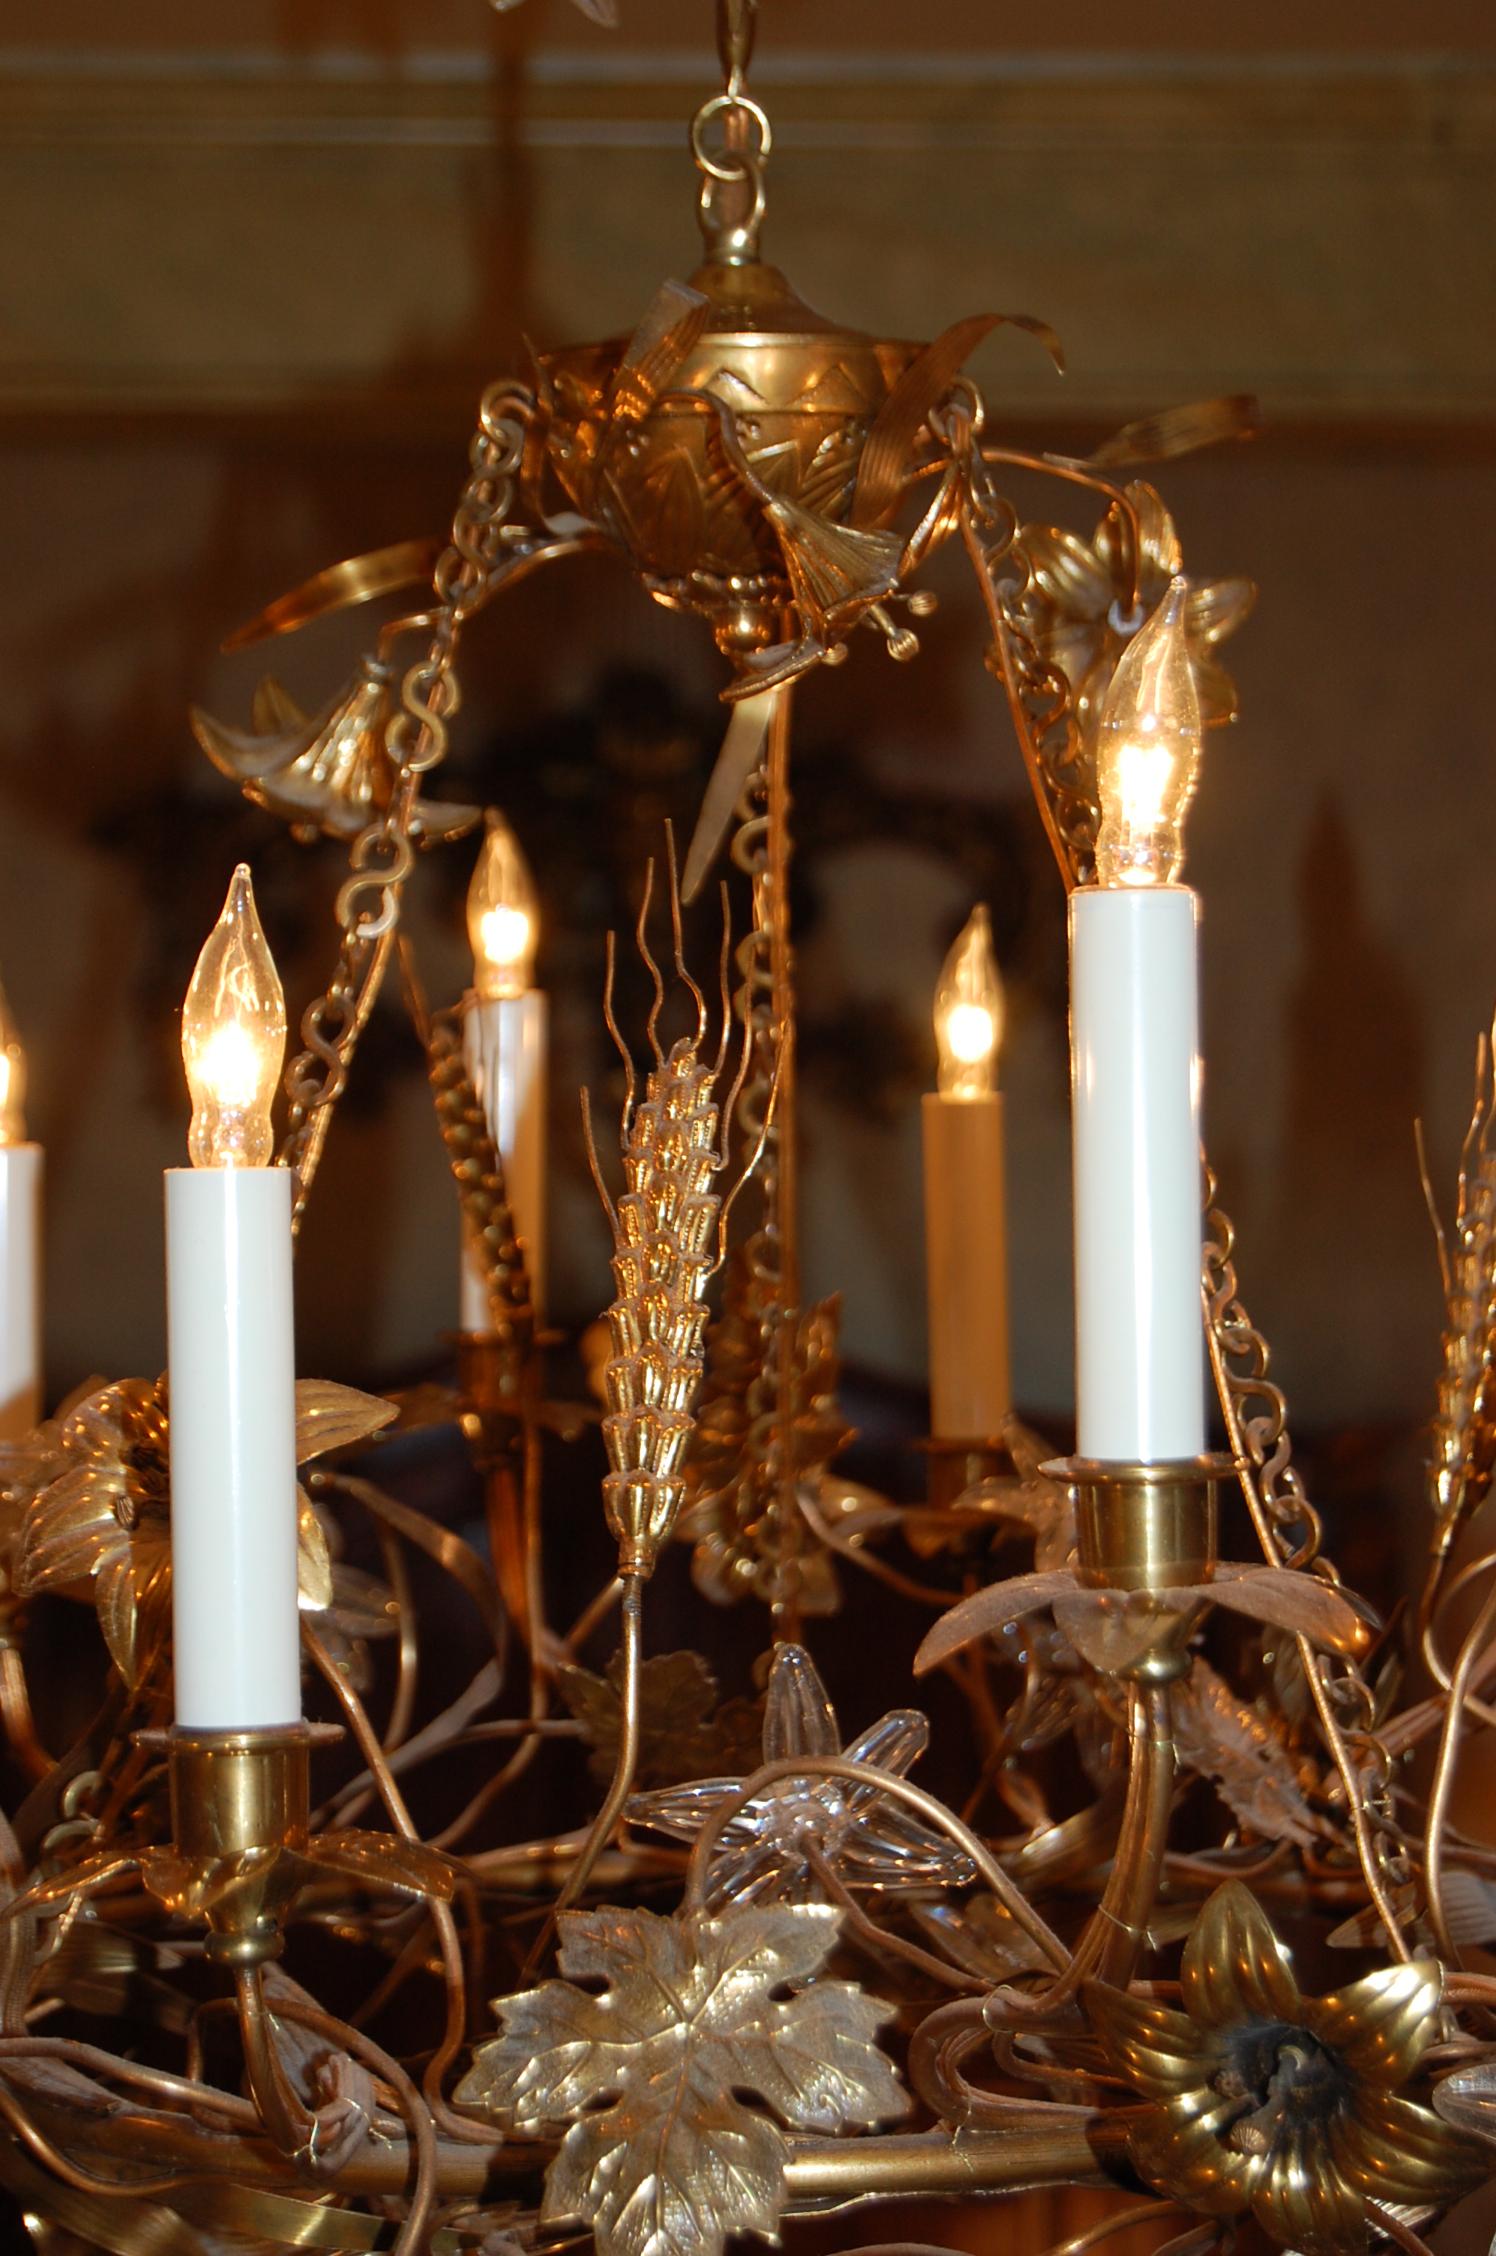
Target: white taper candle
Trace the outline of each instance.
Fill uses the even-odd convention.
[[[1203,1332],[1200,1292],[1202,1236],[1200,1163],[1196,897],[1186,886],[1152,885],[1141,888],[1078,888],[1070,903],[1072,1001],[1078,1453],[1085,1459],[1153,1463],[1195,1457],[1205,1446]]]
[[[167,1189],[169,1412],[176,1722],[193,1730],[292,1725],[301,1716],[290,1171],[273,1166],[168,1170]]]
[[[40,1256],[43,1150],[37,1143],[19,1143],[0,1148],[0,1441],[19,1439],[37,1423],[41,1413],[41,1323]]]

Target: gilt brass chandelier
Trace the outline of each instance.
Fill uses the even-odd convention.
[[[772,123],[748,88],[756,0],[717,0],[722,82],[690,122],[704,262],[657,292],[628,338],[549,351],[484,392],[449,540],[407,543],[324,569],[236,636],[241,644],[415,589],[346,686],[312,717],[267,681],[248,730],[194,717],[212,762],[304,838],[345,842],[336,962],[282,1081],[287,1009],[243,868],[200,958],[183,1014],[191,1161],[168,1177],[169,1373],[90,1387],[40,1419],[34,1333],[38,1153],[24,1141],[19,1040],[0,1044],[0,1283],[4,1292],[0,1704],[13,1796],[0,1828],[0,2181],[41,2247],[146,2256],[288,2248],[484,2256],[709,2256],[807,2215],[912,2195],[986,2201],[1067,2185],[1115,2195],[1067,2256],[1126,2231],[1193,2256],[1248,2236],[1311,2256],[1424,2244],[1432,2223],[1496,2172],[1496,1978],[1469,1961],[1496,1938],[1495,1848],[1461,1828],[1452,1803],[1465,1738],[1495,1724],[1496,1551],[1468,1538],[1496,1471],[1496,1097],[1486,1050],[1445,1253],[1426,1581],[1410,1623],[1411,1695],[1391,1636],[1330,1563],[1200,1147],[1196,898],[1182,880],[1184,826],[1209,733],[1236,709],[1218,648],[1251,606],[1246,582],[1187,580],[1170,516],[1140,467],[1252,429],[1251,402],[1219,399],[1131,424],[1085,460],[1005,446],[964,364],[1001,316],[964,318],[931,345],[867,337],[814,313],[759,251]],[[843,1477],[833,1311],[805,1303],[798,1250],[791,716],[798,682],[849,657],[916,661],[926,560],[957,542],[977,577],[989,650],[1071,917],[1078,1453],[1062,1459],[1014,1414],[1008,1389],[996,967],[981,905],[948,959],[935,1005],[941,1082],[924,1103],[933,1408],[926,1497],[899,1505]],[[615,1251],[598,1384],[612,1570],[569,1623],[556,1620],[557,1536],[542,1476],[588,1419],[549,1400],[544,1322],[545,1003],[531,982],[537,900],[509,828],[490,810],[468,895],[476,988],[456,1009],[428,1005],[402,918],[422,850],[454,852],[482,815],[436,797],[466,638],[509,584],[586,549],[618,558],[655,599],[705,622],[725,663],[726,735],[690,840],[662,839],[633,935],[655,997],[641,1028],[600,997],[626,1087],[617,1137],[588,1109],[589,1148]],[[377,996],[401,989],[420,1037],[466,1234],[456,1388],[388,1401],[295,1374],[292,1245]],[[845,1739],[813,1658],[817,1618],[877,1587],[926,1625],[917,1663],[966,1722],[952,1751],[905,1705]],[[381,1480],[380,1436],[426,1419],[460,1427],[484,1487],[486,1555]],[[652,1649],[649,1594],[662,1555],[686,1543],[708,1643],[729,1605],[755,1625],[758,1698],[724,1702],[700,1654]],[[68,1746],[45,1744],[37,1602],[56,1592],[95,1608],[108,1666],[102,1705]],[[480,1625],[487,1657],[471,1686],[424,1709],[413,1561]],[[579,1823],[536,1832],[548,1764],[582,1741],[594,1784]],[[1002,489],[1007,469],[1039,474],[1086,506],[1093,533],[1022,520]],[[487,1767],[466,1808],[423,1839],[421,1783],[456,1755]],[[1253,1556],[1220,1557],[1221,1484],[1243,1497]],[[721,890],[720,938],[703,960],[695,936]],[[384,1572],[347,1563],[356,1525]],[[1005,317],[1059,359],[1042,322]]]

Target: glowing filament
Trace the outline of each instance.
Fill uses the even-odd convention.
[[[286,1018],[283,990],[256,911],[249,869],[242,863],[235,871],[222,912],[199,957],[183,1006],[182,1051],[193,1108],[188,1151],[194,1167],[261,1167],[271,1163],[274,1145],[271,1109],[285,1046]]]
[[[537,905],[531,873],[511,829],[501,815],[490,809],[487,831],[467,895],[467,926],[474,957],[476,991],[482,999],[512,998],[525,993],[531,984],[537,933]]]
[[[1103,705],[1098,726],[1098,790],[1102,816],[1097,845],[1097,873],[1102,886],[1139,886],[1172,883],[1183,864],[1183,821],[1197,785],[1202,741],[1200,708],[1185,630],[1186,580],[1176,576],[1159,605],[1123,652]]]
[[[992,947],[989,915],[985,906],[977,906],[949,952],[935,994],[934,1021],[939,1063],[938,1087],[942,1095],[968,1100],[989,1094],[995,1086],[997,1057],[1003,1028],[1003,991]]]

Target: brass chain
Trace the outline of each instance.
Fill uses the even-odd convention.
[[[290,1116],[278,1158],[296,1177],[295,1216],[299,1225],[336,1102],[344,1090],[352,1057],[382,985],[414,856],[410,832],[422,778],[439,764],[448,750],[448,725],[461,702],[455,659],[464,622],[483,602],[509,526],[534,399],[529,391],[505,378],[485,390],[469,452],[470,470],[454,516],[450,540],[432,575],[435,600],[429,647],[401,679],[399,707],[388,724],[385,741],[394,773],[384,810],[351,846],[349,875],[337,895],[336,912],[341,938],[333,976],[301,1020],[303,1047],[284,1075]]]

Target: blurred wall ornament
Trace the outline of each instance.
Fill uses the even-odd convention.
[[[1209,401],[1130,424],[1085,461],[1005,445],[965,362],[1001,321],[960,320],[932,344],[869,337],[812,312],[759,253],[771,121],[748,89],[753,0],[720,0],[721,83],[690,124],[706,257],[689,282],[666,282],[627,338],[543,352],[484,392],[449,541],[412,540],[320,571],[232,638],[241,646],[410,589],[352,680],[313,717],[263,687],[247,733],[199,716],[217,768],[298,835],[347,840],[335,959],[286,1074],[275,1198],[299,1222],[396,965],[427,1064],[441,1140],[484,1288],[485,1323],[455,1333],[456,1383],[392,1404],[304,1381],[283,1493],[265,1499],[299,1541],[299,1592],[287,1583],[306,1706],[273,1726],[195,1727],[176,1711],[163,1600],[190,1515],[170,1458],[197,1400],[191,1384],[94,1381],[0,1456],[0,1722],[15,1787],[0,1830],[0,2178],[42,2248],[394,2247],[397,2256],[520,2256],[589,2233],[600,2256],[715,2256],[739,2232],[774,2239],[793,2216],[904,2195],[993,2198],[1064,2185],[1113,2190],[1119,2204],[1083,2244],[1147,2223],[1192,2253],[1229,2249],[1238,2220],[1306,2256],[1382,2244],[1422,2256],[1428,2224],[1490,2173],[1489,1850],[1453,1820],[1469,1741],[1491,1728],[1496,1551],[1459,1550],[1491,1484],[1488,1378],[1496,1342],[1491,1060],[1482,1049],[1478,1099],[1447,1246],[1428,1580],[1412,1627],[1435,1690],[1400,1706],[1387,1635],[1339,1580],[1208,1176],[1196,1234],[1195,898],[1180,881],[1184,817],[1210,734],[1236,708],[1216,650],[1250,602],[1245,582],[1190,582],[1147,463],[1254,428],[1250,402]],[[1097,1245],[1121,1284],[1092,1298],[1081,1429],[1098,1373],[1136,1372],[1118,1399],[1131,1419],[1162,1366],[1192,1439],[1065,1460],[992,1396],[994,1432],[940,1434],[928,1453],[928,1495],[902,1505],[842,1477],[834,1301],[808,1304],[801,1285],[791,739],[796,683],[856,649],[907,663],[933,606],[920,572],[958,541],[974,577],[1041,830],[1071,902],[1078,1122],[1117,1112],[1119,1091],[1140,1103],[1134,1179],[1078,1140],[1081,1283]],[[614,1290],[598,1354],[606,1553],[596,1590],[557,1619],[565,1578],[588,1555],[553,1477],[587,1414],[551,1399],[530,1249],[455,1004],[427,1006],[405,905],[421,848],[448,846],[477,811],[429,795],[460,699],[460,648],[494,597],[527,573],[596,550],[622,561],[656,600],[702,620],[728,666],[721,746],[678,856],[672,834],[626,888],[633,983],[610,947],[601,1024],[618,1057],[617,1155],[588,1146],[614,1249]],[[845,1735],[809,1642],[844,1606],[878,1670],[894,1671],[919,1630],[934,1720],[901,1705]],[[399,1441],[449,1422],[482,1484],[488,1554],[398,1491]],[[96,1707],[80,1724],[59,1695],[48,1609],[97,1609]],[[1010,467],[1046,476],[1102,512],[1091,538],[1020,520],[998,477]],[[1185,1217],[1162,1344],[1138,1184],[1159,1182]],[[690,1546],[709,1653],[646,1651]],[[1261,1907],[1291,1916],[1295,1947],[1355,1954],[1349,1978],[1308,1995]],[[1239,1488],[1257,1556],[1222,1561],[1217,1491]],[[857,836],[874,796],[831,777],[827,822]],[[762,1711],[729,1686],[730,1638],[758,1651]],[[1227,1451],[1203,1453],[1206,1369]],[[1006,319],[1060,362],[1042,322]]]

